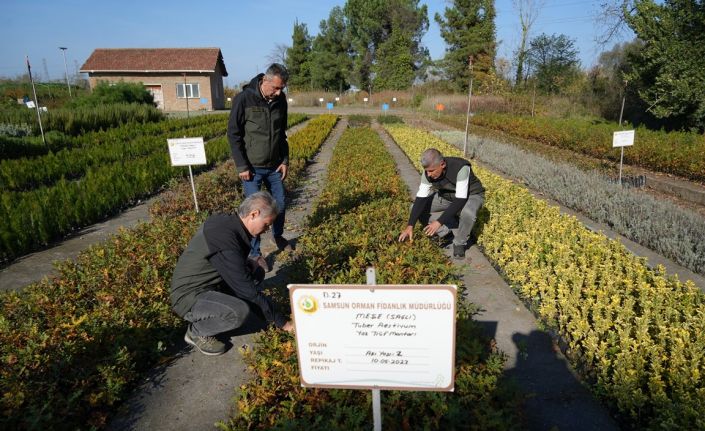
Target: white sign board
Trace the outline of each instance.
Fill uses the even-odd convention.
[[[447,391],[454,391],[456,285],[289,285],[291,308],[293,313],[302,386],[332,388]]]
[[[630,130],[628,131],[619,131],[613,133],[613,147],[619,147],[632,146],[634,143],[635,130]]]
[[[172,166],[202,165],[207,163],[204,145],[203,137],[198,137],[196,138],[167,139]]]

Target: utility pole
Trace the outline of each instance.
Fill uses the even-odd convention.
[[[467,152],[466,153],[467,148],[468,134],[469,127],[470,109],[471,98],[472,94],[473,78],[473,69],[472,54],[469,57],[469,65],[470,77],[468,99],[467,110],[466,115],[466,119],[465,136],[463,150],[463,156],[466,156]]]
[[[71,89],[70,85],[68,72],[67,67],[65,52],[67,49],[67,47],[59,47],[59,48],[62,52],[65,68],[65,74],[69,95],[71,99],[72,97]]]

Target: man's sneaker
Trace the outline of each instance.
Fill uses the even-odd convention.
[[[215,337],[209,336],[205,337],[201,337],[193,335],[189,326],[185,335],[184,340],[189,344],[193,346],[203,354],[213,356],[220,355],[225,352],[225,344],[219,341]]]
[[[282,236],[274,236],[274,241],[277,247],[280,251],[282,251],[288,248],[291,249],[290,243]]]
[[[453,247],[453,257],[457,259],[461,259],[465,258],[465,245],[460,245],[454,244]]]

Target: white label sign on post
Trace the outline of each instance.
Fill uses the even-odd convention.
[[[172,166],[182,166],[207,164],[203,138],[201,137],[194,138],[189,138],[167,139]]]
[[[302,386],[311,387],[358,389],[454,391],[456,285],[289,285],[291,307],[294,319]]]
[[[633,146],[634,142],[635,132],[633,129],[628,131],[619,131],[613,133],[613,148],[629,146]]]

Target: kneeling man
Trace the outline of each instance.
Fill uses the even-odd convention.
[[[421,156],[421,164],[424,170],[421,176],[421,182],[413,204],[407,226],[400,234],[398,241],[413,240],[413,226],[418,220],[424,225],[423,232],[429,236],[446,237],[450,232],[450,228],[457,227],[457,231],[453,239],[453,258],[464,259],[467,242],[477,217],[477,213],[484,202],[484,194],[485,190],[480,181],[474,174],[469,161],[458,157],[444,157],[437,149],[431,148],[424,151]]]
[[[223,214],[210,215],[198,230],[178,260],[171,283],[171,300],[174,311],[189,323],[184,340],[206,355],[221,355],[225,350],[225,344],[215,338],[216,335],[239,327],[243,324],[253,305],[259,308],[266,320],[287,331],[293,331],[293,324],[275,308],[270,298],[261,291],[259,286],[264,277],[264,270],[248,257],[252,239],[268,230],[278,215],[277,203],[267,191],[251,194],[239,206],[237,215]]]

